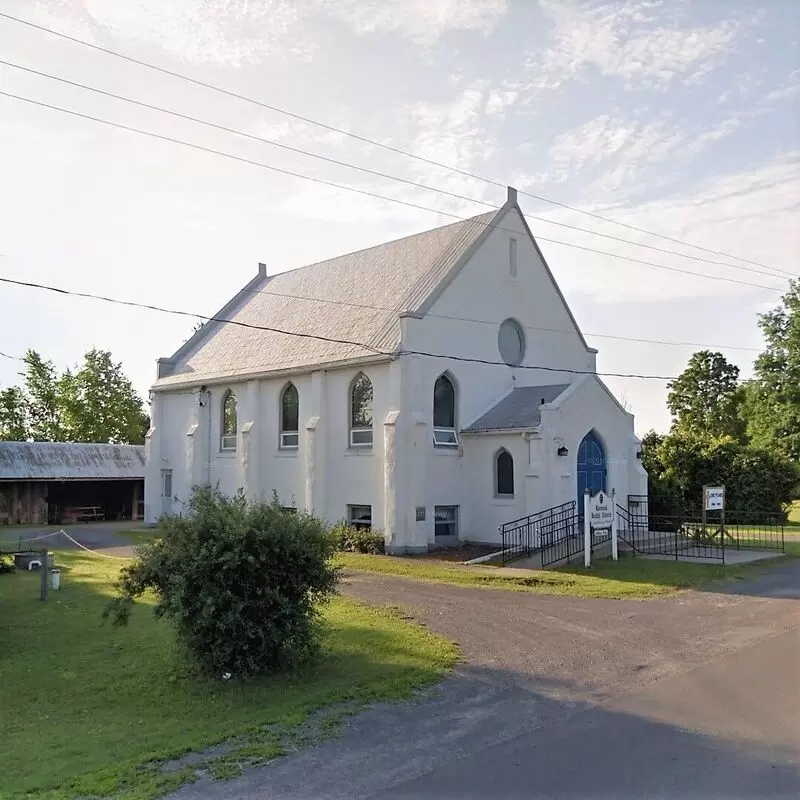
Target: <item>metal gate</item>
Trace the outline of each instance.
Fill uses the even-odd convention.
[[[750,549],[770,551],[786,551],[782,515],[766,512],[745,512],[727,511],[725,520],[718,514],[696,511],[673,515],[652,514],[646,497],[630,495],[627,509],[617,505],[618,536],[621,543],[633,556],[640,555],[668,556],[677,560],[710,560],[725,563],[727,552]]]

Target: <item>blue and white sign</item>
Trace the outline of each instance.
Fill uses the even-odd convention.
[[[725,486],[704,486],[704,509],[707,511],[720,511],[724,510],[725,491]]]

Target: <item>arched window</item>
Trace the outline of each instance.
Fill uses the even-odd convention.
[[[221,450],[235,450],[237,437],[237,403],[235,394],[231,390],[227,390],[224,395],[222,403],[221,434]]]
[[[513,458],[507,450],[502,449],[495,455],[495,494],[499,497],[514,497],[514,469]]]
[[[279,447],[287,449],[293,449],[298,447],[299,443],[299,397],[297,389],[294,384],[288,383],[281,393],[280,414],[280,438]]]
[[[457,446],[458,442],[456,430],[456,397],[455,388],[452,381],[447,375],[443,374],[438,377],[435,383],[433,395],[433,438],[435,446],[450,447]]]
[[[373,387],[371,382],[363,373],[359,373],[351,384],[350,395],[350,447],[371,447],[373,443]]]

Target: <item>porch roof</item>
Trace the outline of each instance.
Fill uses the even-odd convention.
[[[461,433],[474,433],[505,430],[535,429],[541,423],[541,405],[555,401],[568,387],[568,384],[516,388],[503,398],[498,403],[465,429]]]

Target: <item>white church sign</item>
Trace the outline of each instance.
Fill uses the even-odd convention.
[[[613,497],[603,492],[600,492],[589,499],[589,511],[590,523],[593,530],[606,530],[612,527],[615,511],[614,506]]]
[[[592,540],[592,534],[596,531],[610,531],[613,561],[618,559],[618,548],[616,506],[614,489],[610,495],[602,491],[593,496],[587,491],[584,497],[584,563],[587,568],[591,566]]]

